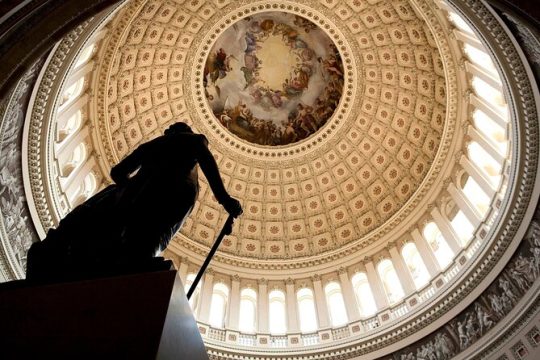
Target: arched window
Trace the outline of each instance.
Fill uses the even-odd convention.
[[[470,61],[475,64],[492,73],[493,74],[497,74],[497,71],[490,56],[485,52],[469,44],[465,44],[463,48],[465,53]]]
[[[471,141],[467,147],[468,156],[472,163],[476,165],[486,176],[494,185],[498,185],[500,181],[500,174],[502,170],[502,165],[498,163],[494,158],[475,141]]]
[[[75,199],[72,203],[72,207],[75,207],[81,204],[92,196],[97,188],[97,184],[95,175],[91,171],[85,178],[77,190],[75,194]]]
[[[448,14],[450,21],[454,23],[459,29],[464,31],[465,32],[473,35],[473,31],[471,27],[467,24],[463,18],[462,18],[456,13],[452,11],[449,11]]]
[[[308,288],[303,288],[297,291],[297,298],[299,313],[300,326],[301,332],[305,333],[310,332],[317,330],[317,318],[315,306],[314,299],[313,291]]]
[[[285,296],[282,290],[274,290],[269,293],[269,329],[271,334],[285,334],[287,330],[286,321],[286,313]]]
[[[67,121],[64,127],[58,130],[57,139],[59,143],[63,141],[72,134],[79,130],[82,124],[82,115],[81,110],[77,110]]]
[[[368,281],[367,275],[364,273],[358,273],[353,276],[351,280],[361,315],[365,317],[375,314],[377,308],[373,296],[371,288]]]
[[[85,178],[83,182],[84,186],[84,191],[87,195],[89,197],[94,193],[97,187],[96,176],[91,171]]]
[[[377,268],[379,275],[381,279],[390,305],[396,303],[404,297],[404,293],[400,282],[391,260],[385,259],[378,264]]]
[[[196,314],[197,305],[198,303],[198,299],[200,294],[201,282],[199,282],[192,295],[189,301],[189,303],[192,309],[194,314]],[[186,278],[186,281],[184,285],[184,290],[187,295],[187,291],[188,292],[196,277],[196,273],[189,273]]]
[[[76,68],[88,62],[92,56],[95,48],[95,44],[91,44],[91,45],[86,46],[81,52],[74,66]]]
[[[86,159],[86,147],[84,143],[79,143],[74,149],[69,159],[66,163],[62,165],[61,169],[61,173],[62,177],[68,177],[72,173],[74,169],[81,165]]]
[[[85,81],[85,77],[82,77],[79,79],[68,88],[64,91],[62,98],[61,106],[63,106],[68,103],[72,102],[75,99],[80,96],[84,88]]]
[[[434,222],[430,222],[424,227],[423,234],[430,246],[441,267],[444,268],[451,262],[454,255],[453,251],[451,250],[436,224]]]
[[[226,307],[228,298],[229,290],[225,284],[221,283],[216,283],[213,288],[209,317],[209,324],[214,327],[219,328],[225,327],[224,326],[226,311]]]
[[[256,332],[256,326],[257,294],[252,288],[246,288],[241,291],[240,296],[240,305],[239,326],[239,330],[243,332],[252,333]]]
[[[504,129],[490,117],[485,113],[481,110],[475,109],[472,116],[475,128],[485,135],[486,138],[491,140],[491,141],[502,155],[506,155],[508,147],[508,140]],[[505,120],[509,120],[506,117]]]
[[[458,237],[462,246],[465,246],[472,237],[473,237],[474,227],[467,218],[464,213],[460,209],[451,221],[451,225]]]
[[[473,76],[472,81],[472,85],[475,93],[487,103],[495,110],[502,114],[506,115],[508,111],[506,103],[503,95],[500,90],[495,88],[482,79],[476,76]]]
[[[421,256],[417,249],[415,244],[410,242],[402,247],[401,253],[414,281],[416,288],[419,289],[428,283],[430,279],[430,276],[425,265]]]
[[[325,292],[331,320],[333,327],[338,327],[343,325],[348,322],[348,318],[340,285],[336,282],[329,282],[325,287]]]

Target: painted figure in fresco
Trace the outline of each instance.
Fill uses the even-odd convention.
[[[231,32],[218,41],[211,51],[205,67],[204,83],[206,96],[210,103],[212,110],[223,126],[237,136],[250,142],[268,146],[285,145],[299,141],[317,132],[332,116],[341,99],[344,83],[344,72],[339,51],[330,40],[321,42],[322,46],[312,47],[313,42],[320,40],[323,35],[316,25],[303,18],[280,14],[278,17],[259,15],[252,17],[247,17],[233,26]],[[264,73],[265,52],[257,53],[266,46],[264,42],[272,36],[278,38],[271,41],[281,41],[290,49],[290,59],[294,61],[286,71],[280,85],[270,86],[265,78],[260,75]],[[231,59],[237,61],[231,66]],[[239,43],[232,46],[233,41]]]
[[[66,270],[78,273],[143,264],[152,260],[157,253],[165,249],[173,236],[179,229],[191,212],[199,191],[197,163],[201,168],[218,202],[235,218],[242,213],[241,203],[228,194],[221,179],[217,165],[208,148],[208,142],[203,135],[195,134],[187,124],[179,122],[169,127],[164,135],[141,145],[111,170],[111,177],[115,183],[106,188],[76,208],[61,221],[57,229],[50,230],[45,240],[32,246],[29,252],[27,278],[61,276]]]
[[[285,126],[285,129],[282,136],[282,144],[287,144],[295,142],[298,137],[298,136],[293,126],[293,122],[292,121],[288,121]]]
[[[306,136],[317,131],[317,128],[315,124],[315,119],[312,114],[312,107],[299,103],[297,106],[297,114],[296,121],[301,129],[305,130]]]
[[[207,84],[209,79],[213,85],[217,80],[225,77],[227,73],[231,70],[230,61],[233,56],[227,55],[223,48],[219,48],[219,50],[215,53],[210,55],[208,60],[205,66],[204,73],[204,77],[205,87]]]

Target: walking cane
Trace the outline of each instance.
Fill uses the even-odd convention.
[[[232,232],[232,227],[235,217],[231,215],[229,215],[219,234],[208,255],[189,289],[187,295],[187,299],[190,299],[205,271],[222,241],[224,237]]]

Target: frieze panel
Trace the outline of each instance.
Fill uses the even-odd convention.
[[[2,121],[0,132],[1,136],[0,149],[0,213],[1,229],[0,233],[2,248],[0,252],[2,258],[3,272],[13,279],[23,278],[26,267],[26,254],[32,243],[39,240],[34,226],[32,222],[24,190],[23,176],[21,166],[22,153],[21,144],[26,111],[32,90],[44,62],[43,58],[34,63],[17,84],[4,108],[0,110],[0,117]],[[7,264],[13,264],[10,268]]]

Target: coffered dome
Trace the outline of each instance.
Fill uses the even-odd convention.
[[[242,201],[245,211],[235,226],[233,235],[224,241],[221,252],[243,258],[247,267],[252,260],[287,259],[284,264],[297,264],[297,258],[306,259],[334,252],[332,257],[342,257],[345,246],[355,246],[356,251],[371,244],[417,215],[417,206],[433,189],[454,138],[456,110],[447,114],[447,81],[442,58],[448,63],[454,61],[449,49],[443,55],[436,44],[446,42],[445,37],[435,40],[432,27],[441,26],[436,17],[431,25],[408,3],[362,2],[338,5],[333,3],[249,2],[241,6],[231,6],[227,2],[207,3],[194,1],[180,8],[169,2],[130,3],[112,30],[113,35],[105,45],[106,56],[100,67],[100,81],[96,106],[101,139],[110,167],[141,143],[158,135],[174,121],[186,121],[208,137],[230,193]],[[176,241],[198,248],[210,245],[225,214],[204,182],[195,210]],[[256,130],[256,121],[273,121],[274,130]],[[276,86],[264,86],[271,76],[280,77]],[[249,116],[239,116],[242,104],[248,109]],[[276,68],[266,64],[278,55]],[[455,88],[456,78],[453,72],[448,80]],[[222,65],[215,65],[217,56],[223,56]],[[281,104],[265,103],[262,98],[271,99]],[[282,83],[301,82],[296,88]],[[307,110],[298,111],[298,103]]]

